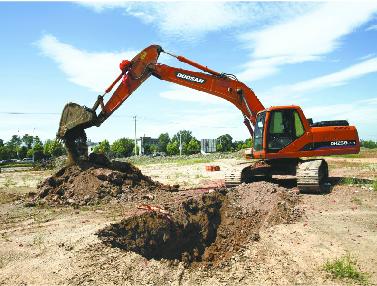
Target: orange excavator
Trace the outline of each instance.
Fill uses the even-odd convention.
[[[328,177],[328,166],[325,160],[312,158],[302,159],[306,157],[311,157],[346,154],[357,154],[360,150],[360,144],[357,131],[354,126],[350,126],[346,120],[324,121],[313,123],[311,119],[307,119],[299,106],[292,105],[282,106],[274,106],[266,109],[251,89],[231,74],[221,73],[183,57],[166,52],[158,45],[151,45],[139,53],[131,61],[123,60],[120,66],[122,72],[103,94],[98,97],[93,107],[91,108],[68,102],[63,111],[57,136],[64,141],[71,159],[75,162],[87,154],[85,129],[94,126],[99,126],[147,79],[151,76],[211,94],[222,98],[232,103],[242,112],[245,124],[252,138],[253,146],[245,157],[255,159],[253,163],[241,164],[226,172],[225,179],[226,186],[231,187],[244,182],[248,183],[256,179],[269,179],[274,175],[292,175],[297,177],[297,186],[302,191],[317,191],[322,189]],[[192,66],[202,71],[193,71],[169,66],[157,62],[160,53],[165,53],[184,63]],[[111,91],[120,80],[121,82],[108,101],[104,104],[104,96]],[[101,110],[97,116],[96,110],[101,106]]]

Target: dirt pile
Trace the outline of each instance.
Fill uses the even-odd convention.
[[[195,261],[199,260],[205,248],[215,240],[216,236],[216,230],[220,222],[220,212],[222,204],[225,198],[224,194],[217,192],[216,193],[202,196],[198,199],[188,199],[176,208],[168,213],[154,212],[146,212],[139,216],[135,216],[105,228],[97,233],[103,242],[111,246],[133,251],[142,255],[147,258],[165,259],[181,259],[187,261]]]
[[[110,162],[107,158],[103,158],[92,156],[89,161],[82,162],[78,165],[67,166],[62,168],[53,175],[42,182],[38,186],[39,192],[36,199],[40,201],[55,205],[87,205],[96,204],[102,202],[107,202],[113,199],[121,201],[130,201],[141,198],[140,196],[160,190],[167,191],[173,191],[177,188],[158,183],[143,175],[140,170],[131,164],[126,162],[114,161]]]
[[[176,259],[186,262],[200,261],[211,265],[219,264],[244,247],[249,240],[254,241],[259,239],[259,229],[278,223],[287,223],[292,222],[301,216],[301,211],[296,207],[300,197],[293,192],[273,184],[264,182],[250,184],[244,184],[234,189],[223,189],[204,194],[196,198],[190,198],[167,212],[149,211],[137,216],[133,216],[100,230],[97,234],[105,244],[136,252],[147,258],[165,259]]]

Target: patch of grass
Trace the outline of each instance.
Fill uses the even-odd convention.
[[[364,180],[353,177],[344,177],[346,178],[342,178],[340,183],[344,185],[353,185],[362,184]]]
[[[370,190],[377,192],[377,181],[376,179],[374,180],[365,179],[352,177],[345,177],[340,180],[340,184],[345,185],[353,185],[364,186],[368,188]]]
[[[32,163],[8,163],[0,166],[2,167],[0,168],[10,168],[25,167],[33,167],[34,164]]]
[[[365,186],[373,184],[373,181],[369,179],[362,178],[350,177],[345,177],[341,179],[340,183],[344,185],[363,185]]]
[[[362,205],[362,200],[361,199],[356,197],[352,197],[351,200],[351,202],[358,205]]]
[[[346,255],[332,261],[327,261],[323,267],[324,270],[330,274],[333,278],[347,280],[355,282],[359,284],[366,285],[368,284],[368,274],[359,270],[355,259],[350,256],[350,254]]]
[[[375,180],[374,181],[372,185],[373,191],[377,192],[377,179]]]

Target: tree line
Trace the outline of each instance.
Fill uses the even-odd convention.
[[[200,141],[194,136],[190,130],[182,130],[170,137],[168,133],[163,133],[158,136],[157,143],[147,143],[143,144],[144,154],[152,154],[157,152],[161,152],[167,155],[176,155],[180,154],[180,140],[182,145],[182,154],[188,155],[200,153],[201,149]],[[97,153],[104,153],[109,156],[118,157],[127,157],[133,155],[135,151],[134,139],[122,138],[115,141],[111,144],[108,140],[104,140],[95,147],[93,151]],[[237,151],[246,148],[251,147],[251,139],[237,141],[233,141],[233,139],[228,133],[217,138],[216,151],[219,152],[224,152]],[[138,155],[138,147],[136,151]]]
[[[0,138],[0,160],[19,159],[29,158],[33,158],[35,161],[39,161],[43,159],[48,159],[52,157],[57,157],[62,155],[66,153],[65,149],[62,143],[57,140],[53,140],[49,139],[44,142],[42,142],[38,136],[34,136],[26,134],[21,137],[17,135],[13,135],[9,141],[5,142]]]
[[[17,135],[13,135],[9,141],[5,142],[0,138],[0,160],[32,158],[36,161],[53,157],[57,157],[66,154],[66,150],[61,142],[55,139],[48,139],[43,143],[38,136],[33,136],[26,134],[21,137]],[[180,154],[180,138],[182,143],[182,154],[189,155],[199,153],[201,148],[199,140],[193,136],[192,132],[188,130],[182,130],[170,137],[168,133],[161,133],[158,138],[157,143],[153,144],[148,143],[144,144],[144,154],[152,154],[158,152],[162,152],[168,155],[176,155]],[[133,139],[125,138],[116,139],[112,144],[107,140],[103,140],[92,150],[97,153],[104,153],[111,157],[128,157],[135,154],[135,145]],[[227,133],[216,138],[216,152],[225,152],[238,151],[252,146],[252,139],[240,140],[235,140]],[[372,149],[377,148],[377,142],[370,140],[361,140],[361,146]],[[138,147],[136,151],[138,155]]]

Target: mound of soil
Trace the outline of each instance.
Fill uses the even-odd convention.
[[[155,211],[150,211],[124,219],[118,223],[113,224],[97,232],[98,236],[105,244],[138,253],[149,259],[154,258],[177,259],[188,263],[195,261],[213,265],[220,264],[242,248],[247,242],[259,240],[259,232],[261,228],[280,223],[289,223],[294,221],[303,214],[297,206],[299,199],[298,194],[274,184],[263,182],[245,184],[233,189],[222,189],[194,198],[190,198],[174,208],[170,209],[168,214]]]
[[[42,182],[38,186],[39,192],[36,198],[40,201],[55,205],[88,205],[108,202],[113,199],[125,201],[135,200],[144,194],[154,192],[158,190],[173,191],[177,188],[159,183],[142,174],[140,170],[131,164],[126,162],[114,161],[110,162],[106,157],[91,156],[89,161],[82,162],[78,165],[67,166],[62,168],[53,175]]]

